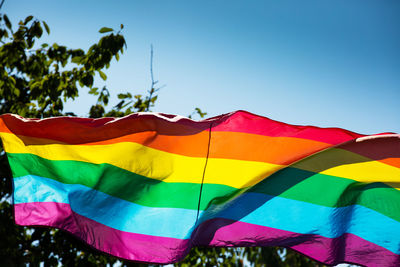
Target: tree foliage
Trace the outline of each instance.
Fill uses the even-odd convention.
[[[157,81],[154,80],[151,65],[151,87],[145,96],[140,94],[134,95],[129,92],[118,94],[119,103],[113,107],[106,109],[110,98],[110,92],[106,86],[100,89],[93,85],[96,74],[105,81],[107,77],[103,70],[108,68],[112,59],[118,60],[126,47],[125,39],[121,33],[123,24],[118,31],[103,26],[99,31],[101,38],[86,51],[82,49],[72,49],[59,44],[37,43],[44,33],[50,34],[50,27],[44,22],[29,16],[19,22],[15,30],[6,14],[0,14],[0,113],[14,113],[26,117],[40,118],[64,115],[75,116],[74,112],[64,112],[64,102],[78,98],[80,90],[86,90],[98,100],[89,109],[89,117],[113,116],[118,117],[140,111],[149,111],[154,105],[157,99]],[[4,151],[0,149],[0,259],[5,266],[39,266],[41,262],[45,266],[100,266],[113,265],[118,259],[95,251],[70,235],[55,229],[21,227],[14,224],[11,204],[12,178]],[[247,262],[259,266],[316,266],[317,264],[306,258],[289,250],[278,248],[193,248],[187,258],[176,265],[181,266],[214,266],[218,265],[241,266]],[[206,114],[197,107],[191,115],[196,114],[203,118]],[[145,264],[132,262],[121,262],[125,266],[141,266]]]

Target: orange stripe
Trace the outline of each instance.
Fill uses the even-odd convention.
[[[264,162],[283,165],[289,164],[311,154],[331,146],[332,145],[312,140],[289,137],[271,137],[252,134],[233,132],[212,132],[211,138],[210,158],[236,159],[240,160]],[[132,142],[141,144],[145,146],[163,151],[176,154],[193,157],[205,157],[207,154],[207,145],[209,136],[209,132],[201,132],[194,135],[178,136],[160,135],[153,131],[137,133],[103,141],[81,144],[84,145],[106,145],[124,142]],[[46,139],[22,136],[17,136],[27,145],[66,144],[62,142]]]
[[[379,160],[379,161],[386,164],[391,165],[395,167],[396,167],[400,168],[400,158],[385,158],[387,159]]]
[[[0,132],[11,133],[11,132],[8,128],[4,122],[2,118],[0,118]]]
[[[333,145],[313,140],[290,137],[271,137],[259,135],[236,132],[212,132],[211,146],[210,153],[210,158],[230,158],[242,160],[257,161],[285,165],[292,163],[304,157],[329,147]],[[212,148],[219,148],[215,150]]]
[[[133,142],[137,143],[156,149],[171,153],[194,157],[206,157],[207,153],[207,147],[209,135],[209,132],[202,132],[192,135],[178,136],[164,135],[160,135],[153,131],[145,131],[147,132],[142,132],[128,135],[116,138],[97,142],[89,143],[86,145],[99,145],[112,144],[122,142]]]

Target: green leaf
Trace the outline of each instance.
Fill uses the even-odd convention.
[[[79,56],[76,56],[72,58],[71,61],[72,62],[74,63],[79,64],[82,62],[83,57]]]
[[[8,29],[9,28],[11,31],[12,27],[11,22],[10,21],[7,16],[7,15],[4,14],[3,18],[4,18],[5,23]]]
[[[111,28],[105,27],[102,27],[99,31],[99,33],[105,33],[115,31]]]
[[[13,85],[15,86],[16,82],[14,78],[15,77],[9,76],[8,79],[9,77],[9,82]]]
[[[81,80],[84,85],[88,87],[91,87],[92,86],[94,81],[93,76],[88,73],[89,74],[84,75]]]
[[[154,104],[158,97],[159,96],[155,96],[149,101]]]
[[[14,90],[14,95],[18,97],[20,96],[20,90],[18,88],[14,88],[13,92]]]
[[[100,70],[98,70],[100,77],[105,81],[107,78],[106,74]]]
[[[41,27],[39,22],[34,22],[33,25],[33,29],[32,27],[33,32],[36,37],[40,38],[43,32],[42,27]]]
[[[98,88],[96,87],[94,87],[90,89],[89,94],[96,95],[100,94],[98,92]]]
[[[30,16],[26,17],[24,23],[25,25],[34,18],[33,17],[31,14]]]
[[[50,31],[49,27],[45,21],[42,21],[42,23],[48,35],[49,33],[50,35]]]

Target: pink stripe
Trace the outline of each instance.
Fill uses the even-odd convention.
[[[356,138],[364,136],[363,135],[339,128],[321,128],[313,126],[300,126],[288,124],[276,121],[254,114],[244,111],[238,111],[222,116],[216,117],[217,121],[213,127],[213,131],[224,131],[241,132],[276,137],[293,137],[313,140],[336,145]]]
[[[213,219],[203,223],[196,230],[192,237],[194,245],[209,246],[277,246],[288,247],[325,264],[333,265],[346,262],[356,264],[372,266],[397,266],[400,262],[400,256],[352,234],[345,234],[337,238],[328,238],[317,235],[305,235],[267,227],[224,219]],[[26,203],[14,205],[16,224],[27,226],[32,225],[49,226],[67,231],[99,250],[121,258],[138,261],[165,264],[177,262],[186,256],[191,246],[190,240],[185,240],[124,232],[109,227],[72,212],[68,204],[60,203],[44,202],[46,203]]]
[[[119,231],[77,214],[71,211],[69,204],[48,202],[39,202],[35,203],[31,203],[15,204],[14,207],[16,224],[25,226],[32,225],[48,226],[61,229],[71,233],[95,248],[111,255],[126,259],[138,261],[165,264],[173,263],[180,260],[187,255],[190,245],[190,240],[185,240],[170,238],[145,235]]]
[[[203,222],[193,235],[193,239],[195,239],[194,245],[213,246],[276,246],[287,247],[297,251],[307,256],[325,264],[334,265],[344,262],[362,265],[375,266],[398,266],[400,262],[400,256],[386,249],[352,234],[345,234],[337,238],[327,238],[322,236],[309,234],[305,235],[267,227],[224,219],[215,219]]]

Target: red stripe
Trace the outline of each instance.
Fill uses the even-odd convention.
[[[363,136],[362,135],[338,128],[322,128],[311,126],[299,126],[282,123],[260,116],[243,111],[239,111],[197,122],[185,118],[172,115],[145,113],[137,113],[121,118],[104,118],[96,119],[69,117],[59,117],[40,120],[36,119],[25,119],[21,117],[9,114],[1,115],[0,126],[0,131],[6,132],[10,131],[17,135],[51,139],[71,144],[76,144],[101,141],[119,137],[129,134],[147,131],[154,131],[162,135],[174,135],[179,136],[190,135],[209,130],[211,122],[213,127],[213,131],[240,132],[276,137],[280,136],[285,137],[294,137],[318,141],[333,144],[337,144]]]
[[[339,146],[339,148],[347,150],[358,154],[373,160],[381,160],[389,158],[400,158],[400,135],[396,136],[386,136],[388,137],[383,136],[379,138],[374,138],[366,139],[363,141],[357,141],[355,140],[344,144]]]
[[[136,113],[122,118],[104,118],[96,119],[69,117],[57,117],[40,120],[36,119],[25,119],[21,117],[9,114],[1,115],[0,126],[0,131],[7,132],[11,132],[17,135],[50,139],[72,144],[78,144],[90,142],[96,142],[115,138],[134,133],[138,133],[146,131],[153,131],[163,135],[174,135],[178,136],[191,135],[210,129],[210,122],[195,122],[189,119],[176,117],[170,118],[172,116],[166,115],[156,115],[149,113],[145,114],[141,113]]]
[[[279,136],[284,137],[294,137],[318,141],[333,144],[339,144],[356,138],[366,136],[353,132],[338,128],[323,128],[312,126],[300,126],[288,124],[276,121],[244,111],[236,111],[238,112],[231,113],[219,118],[219,123],[213,127],[213,131],[226,131],[250,133],[275,137]]]

